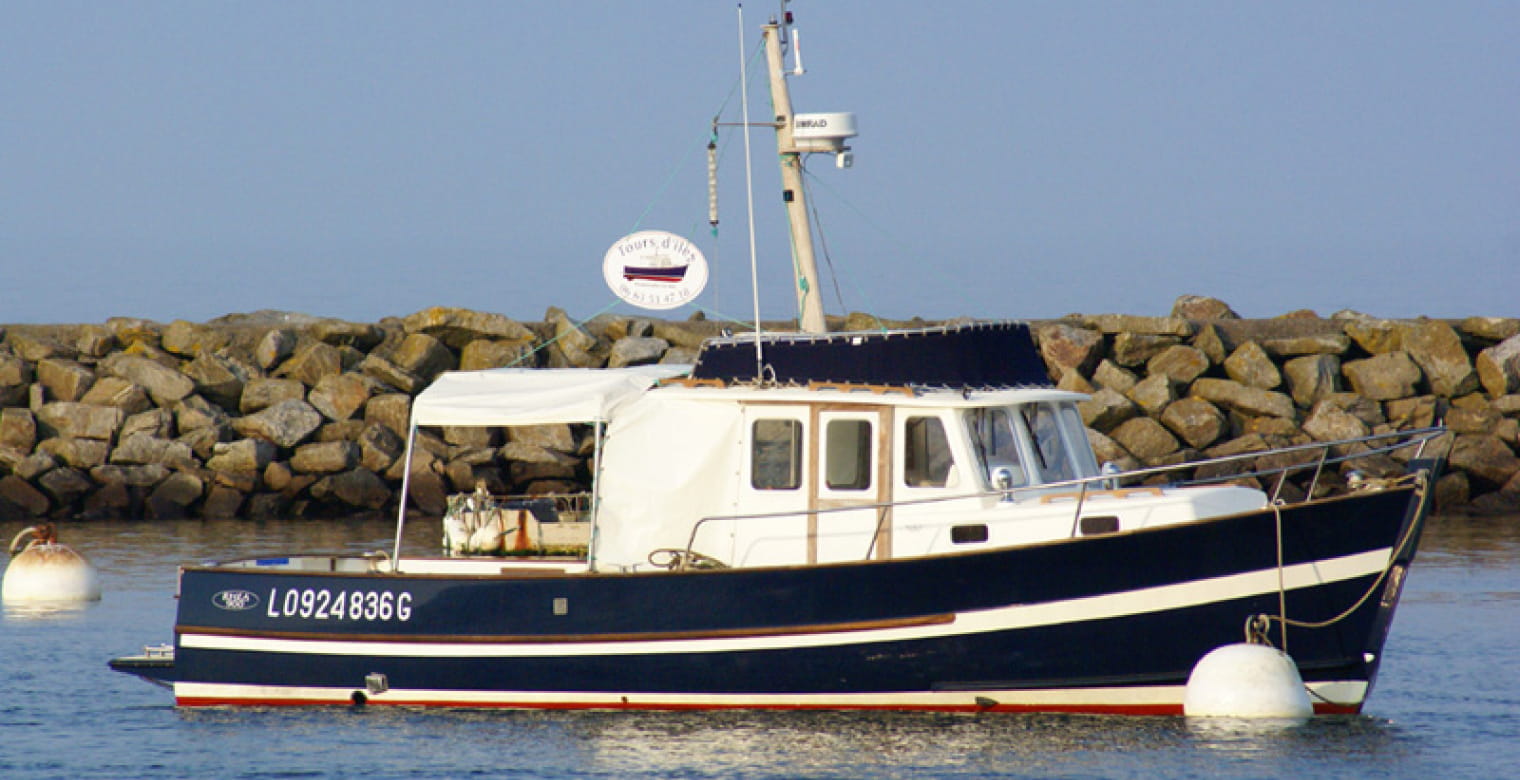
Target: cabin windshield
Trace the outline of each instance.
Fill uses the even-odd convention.
[[[995,483],[993,476],[995,471],[1006,468],[1012,473],[1011,488],[1028,484],[1028,477],[1022,465],[1018,442],[1021,437],[1014,417],[1006,407],[972,409],[967,412],[966,420],[973,450],[981,463],[990,483]]]
[[[1071,403],[1027,403],[1010,408],[996,407],[969,410],[966,419],[973,449],[980,461],[990,484],[996,486],[995,472],[1002,468],[1012,472],[1012,487],[1077,479],[1097,475],[1098,468],[1078,412]]]

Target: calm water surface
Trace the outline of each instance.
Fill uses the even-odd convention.
[[[1520,517],[1486,521],[1437,521],[1422,543],[1366,714],[1316,718],[1300,726],[1207,725],[1181,718],[815,713],[553,713],[359,709],[177,710],[168,691],[107,670],[105,660],[172,637],[175,568],[178,563],[283,551],[366,551],[391,548],[392,528],[385,520],[65,525],[63,541],[86,554],[100,568],[106,595],[101,602],[74,610],[44,613],[7,608],[0,617],[0,778],[428,778],[473,777],[591,778],[870,777],[1256,778],[1285,777],[1513,777],[1520,773]],[[421,553],[437,543],[433,527],[413,523],[406,548]]]

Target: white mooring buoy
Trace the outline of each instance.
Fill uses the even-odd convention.
[[[1184,694],[1184,713],[1191,717],[1302,719],[1312,716],[1313,707],[1295,663],[1287,654],[1268,645],[1241,643],[1216,648],[1197,662],[1190,675]]]
[[[82,555],[65,545],[58,543],[55,531],[51,523],[25,528],[14,539],[9,549],[12,557],[0,586],[0,601],[7,603],[33,603],[95,601],[101,599],[101,587],[96,569]]]

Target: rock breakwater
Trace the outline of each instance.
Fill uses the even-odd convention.
[[[371,324],[272,312],[230,316],[204,323],[116,318],[99,325],[4,325],[0,351],[0,518],[321,516],[394,509],[406,465],[402,456],[412,398],[442,372],[507,366],[596,367],[693,361],[700,341],[721,331],[719,323],[605,316],[578,324],[558,308],[528,324],[490,313],[439,307]],[[1241,320],[1213,299],[1180,299],[1171,317],[1076,316],[1033,324],[1041,353],[1059,386],[1092,394],[1081,407],[1100,458],[1128,465],[1157,465],[1444,422],[1452,429],[1451,470],[1437,486],[1443,511],[1515,512],[1520,503],[1520,319],[1387,321],[1358,315]],[[469,491],[480,481],[499,494],[572,493],[588,482],[589,430],[577,425],[498,430],[466,428],[422,429],[410,466],[413,504],[423,513],[441,514],[448,493]],[[831,324],[839,330],[876,328],[875,318],[853,316]]]

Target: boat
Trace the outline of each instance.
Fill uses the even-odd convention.
[[[704,344],[694,364],[600,369],[495,369],[441,374],[413,403],[405,458],[417,447],[418,429],[588,423],[596,435],[584,555],[407,555],[402,552],[403,499],[394,549],[369,555],[297,553],[181,566],[172,647],[113,661],[113,667],[171,687],[178,705],[400,705],[545,709],[683,710],[728,708],[1179,714],[1193,665],[1215,648],[1248,638],[1289,652],[1319,714],[1361,712],[1378,670],[1443,461],[1430,445],[1445,432],[1439,427],[1124,472],[1098,463],[1076,405],[1085,397],[1053,387],[1026,323],[969,322],[900,331],[725,334]],[[773,67],[784,21],[764,26]],[[776,99],[784,155],[789,99]],[[1336,494],[1322,488],[1342,480],[1355,486]]]

